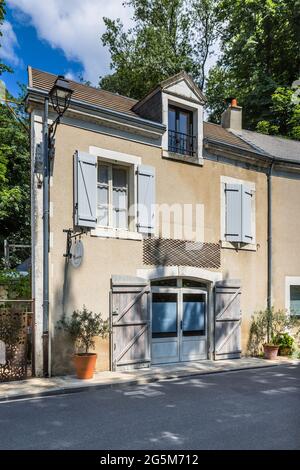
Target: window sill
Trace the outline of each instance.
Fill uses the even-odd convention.
[[[131,240],[136,240],[140,241],[144,239],[141,233],[126,230],[101,227],[97,227],[96,229],[91,230],[91,236],[106,238],[120,239]]]
[[[221,248],[227,249],[231,249],[237,251],[249,251],[256,252],[258,247],[256,243],[254,244],[244,244],[238,243],[234,244],[225,240],[221,240],[220,242]]]
[[[198,156],[192,156],[171,152],[163,149],[162,153],[162,157],[168,159],[178,161],[182,163],[187,163],[200,166],[203,166],[205,160],[201,157],[200,159]]]

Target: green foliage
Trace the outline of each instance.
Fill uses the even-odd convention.
[[[22,104],[14,107],[15,116],[6,105],[0,104],[0,228],[0,249],[2,253],[4,239],[8,238],[10,243],[19,243],[28,244],[30,239],[30,153],[29,134],[24,127],[17,119],[18,118],[24,122],[27,117],[24,112],[24,107]],[[17,258],[16,263],[21,262]]]
[[[253,316],[250,328],[250,332],[248,344],[248,351],[253,355],[259,355],[261,352],[265,343],[277,345],[276,339],[288,329],[292,329],[299,326],[298,324],[298,320],[291,316],[284,310],[275,310],[273,306],[271,309],[266,309],[258,312]],[[295,336],[299,336],[299,331],[295,331]]]
[[[293,350],[295,341],[294,339],[289,333],[285,332],[286,333],[281,333],[276,335],[274,338],[274,344],[278,345],[280,350],[282,348],[287,348],[291,349],[291,352]]]
[[[264,121],[259,121],[256,127],[257,132],[268,135],[270,134],[274,135],[278,134],[279,130],[279,126],[273,125],[268,121],[262,120]]]
[[[296,94],[295,88],[289,87],[278,87],[271,96],[272,104],[271,108],[272,114],[269,121],[261,121],[257,124],[256,131],[268,134],[278,134],[287,136],[295,139],[299,139],[300,131],[300,105],[297,100],[293,99]]]
[[[220,33],[221,56],[217,64],[210,72],[206,89],[206,93],[210,107],[210,119],[215,122],[220,122],[220,115],[224,106],[222,100],[228,96],[235,96],[244,108],[243,124],[245,128],[256,129],[258,122],[267,121],[274,125],[279,125],[279,132],[294,138],[298,133],[298,129],[289,131],[285,127],[286,122],[281,113],[282,109],[287,103],[282,103],[276,89],[291,87],[293,82],[299,78],[300,62],[299,32],[300,16],[300,0],[221,0],[217,16],[223,27]],[[264,125],[260,125],[265,132],[275,132],[277,127],[269,129]],[[273,122],[275,113],[279,122]],[[271,99],[274,94],[278,96]],[[279,109],[275,110],[278,103]]]
[[[106,31],[102,36],[102,44],[108,47],[111,57],[111,68],[114,73],[100,78],[100,87],[104,89],[134,98],[139,99],[165,79],[183,70],[191,74],[199,85],[203,87],[205,76],[205,65],[211,52],[211,47],[216,37],[216,21],[215,10],[218,0],[189,1],[185,0],[128,0],[123,3],[133,8],[133,16],[134,26],[129,31],[125,31],[121,21],[104,18]]]
[[[83,309],[74,311],[71,318],[67,318],[65,314],[58,323],[57,327],[67,332],[78,348],[84,348],[86,354],[91,348],[95,349],[95,337],[100,335],[103,339],[110,333],[108,320],[104,320],[101,318],[101,314],[95,314],[84,306]]]
[[[0,285],[6,289],[7,293],[7,298],[11,300],[16,299],[31,299],[31,283],[30,276],[26,276],[22,275],[15,270],[4,269],[0,271]]]

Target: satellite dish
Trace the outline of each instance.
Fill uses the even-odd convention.
[[[75,240],[75,242],[73,243],[70,251],[71,255],[71,262],[74,268],[78,268],[81,265],[84,253],[83,244],[81,240]]]

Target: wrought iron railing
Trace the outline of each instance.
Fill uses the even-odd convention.
[[[174,131],[169,129],[168,138],[168,150],[171,152],[177,153],[185,155],[194,156],[196,153],[196,136],[186,134],[179,132]]]

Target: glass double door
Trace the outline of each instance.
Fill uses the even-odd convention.
[[[199,360],[207,358],[207,295],[206,291],[198,289],[182,288],[172,288],[154,287],[152,290],[152,364],[158,364],[183,361]]]

